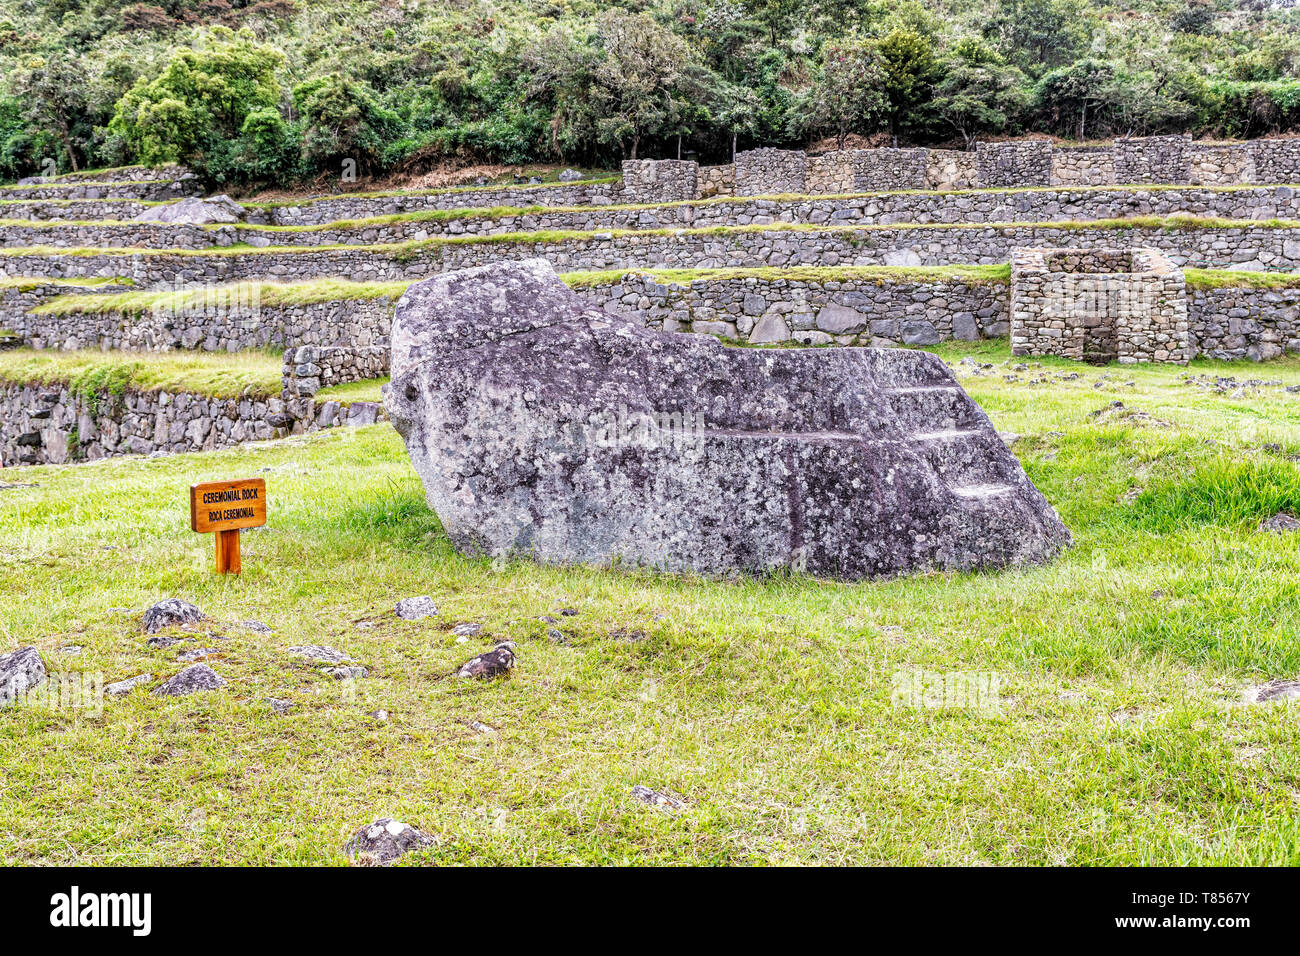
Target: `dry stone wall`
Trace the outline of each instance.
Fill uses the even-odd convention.
[[[1114,146],[1114,159],[1115,179],[1116,183],[1165,184],[1181,184],[1190,182],[1191,172],[1190,158],[1192,142],[1190,136],[1184,135],[1138,137],[1116,140]]]
[[[614,282],[582,287],[579,292],[599,307],[612,312],[643,312],[651,325],[671,331],[702,332],[753,343],[790,341],[806,344],[872,345],[923,345],[950,339],[1004,338],[1010,331],[1010,288],[1009,283],[955,278],[904,281],[846,277],[833,279],[758,277],[702,278],[680,283],[633,272]],[[1241,287],[1186,290],[1188,345],[1192,353],[1219,359],[1267,360],[1287,352],[1300,354],[1300,288]]]
[[[700,277],[683,283],[634,272],[609,281],[580,284],[579,293],[604,311],[644,313],[651,325],[667,330],[703,332],[755,343],[791,341],[808,344],[919,345],[950,339],[998,338],[1009,334],[1009,287],[1006,282],[949,277],[928,279],[840,274]],[[285,380],[321,378],[306,390],[355,379],[323,370],[346,367],[350,356],[357,357],[356,374],[365,379],[384,374],[394,303],[393,299],[338,300],[311,306],[261,305],[255,315],[219,317],[214,310],[178,324],[175,314],[107,312],[71,315],[5,315],[0,321],[23,328],[26,344],[48,348],[105,348],[129,350],[190,349],[226,350],[303,343],[330,347],[289,347],[287,355],[303,355]],[[1216,358],[1261,360],[1300,350],[1300,289],[1241,287],[1187,290],[1189,337],[1199,352]],[[321,375],[297,367],[314,364],[323,369]],[[312,354],[326,356],[324,362],[306,358]]]
[[[388,374],[390,350],[387,346],[374,347],[335,346],[331,347],[300,346],[285,350],[282,375],[283,397],[287,399],[311,397],[322,389],[331,386],[375,379]]]
[[[729,196],[735,194],[735,164],[725,164],[716,166],[700,167],[698,173],[698,198],[707,198],[723,195]]]
[[[927,150],[882,148],[841,150],[807,157],[806,188],[809,193],[844,193],[927,188]]]
[[[387,347],[393,303],[388,299],[348,299],[301,305],[266,305],[235,287],[227,291],[214,289],[213,302],[186,309],[162,308],[145,312],[117,311],[58,313],[31,313],[39,298],[5,298],[0,327],[13,331],[21,343],[34,348],[148,351],[197,350],[227,352],[290,346],[330,346],[345,344],[352,348]],[[59,295],[69,292],[68,286],[53,286]]]
[[[1300,138],[1279,139],[1251,140],[1248,145],[1255,171],[1256,181],[1276,183],[1300,183]]]
[[[801,151],[762,148],[737,153],[735,157],[735,184],[736,194],[742,196],[785,194],[806,194],[807,155]]]
[[[578,182],[564,185],[527,186],[461,189],[426,193],[364,194],[334,196],[292,204],[244,204],[247,210],[246,221],[252,224],[275,225],[320,225],[341,221],[424,211],[508,207],[601,205],[621,201],[622,184],[618,182]]]
[[[169,201],[200,194],[197,180],[183,179],[139,182],[102,182],[91,180],[80,182],[55,183],[0,187],[0,200],[12,200],[26,202],[49,200],[110,200]]]
[[[835,198],[808,197],[780,201],[758,197],[668,204],[651,208],[607,207],[543,210],[514,215],[489,215],[434,219],[383,221],[287,231],[237,225],[204,226],[149,223],[46,223],[0,224],[0,246],[11,248],[36,245],[75,248],[201,249],[245,244],[253,247],[396,243],[442,237],[487,236],[540,231],[583,231],[769,225],[777,222],[816,225],[1043,222],[1092,220],[1182,214],[1231,219],[1300,219],[1300,191],[1287,186],[1224,189],[1191,187],[971,191],[962,193],[911,192]]]
[[[132,200],[30,200],[0,200],[0,219],[29,221],[60,220],[75,222],[99,220],[128,221],[150,209],[154,208],[155,204]]]
[[[129,390],[118,396],[106,391],[83,396],[62,385],[28,385],[0,382],[0,465],[59,464],[129,454],[161,454],[210,450],[253,440],[277,438],[333,426],[372,424],[385,416],[379,403],[355,403],[345,407],[336,402],[317,403],[310,399],[285,400],[277,397],[214,398],[187,392],[144,392]]]
[[[1077,147],[1057,147],[1053,149],[1051,159],[1051,186],[1098,186],[1111,185],[1116,182],[1113,152],[1110,147],[1081,146]]]
[[[694,200],[698,193],[698,164],[692,161],[662,160],[634,160],[622,162],[622,189],[619,201],[626,203],[667,203]]]
[[[1194,143],[1189,154],[1189,180],[1192,184],[1211,186],[1246,184],[1256,181],[1256,172],[1252,153],[1246,143]]]
[[[127,277],[142,289],[257,280],[290,282],[343,275],[355,281],[414,279],[503,259],[546,258],[560,271],[654,268],[710,268],[776,266],[1004,264],[1016,246],[1075,246],[1083,248],[1136,245],[1157,247],[1179,265],[1211,268],[1300,269],[1300,227],[1203,225],[1064,226],[1048,224],[1004,226],[879,226],[832,228],[748,229],[623,233],[597,232],[549,241],[510,237],[497,240],[434,241],[412,245],[308,248],[297,250],[138,253],[128,250],[92,254],[6,250],[0,254],[0,274],[50,278]]]
[[[1016,141],[977,143],[978,185],[982,187],[1033,186],[1046,186],[1051,184],[1053,147],[1049,141],[1023,140]]]
[[[1013,251],[1011,275],[1011,344],[1013,355],[1053,355],[1102,364],[1117,359],[1122,363],[1155,362],[1187,363],[1195,353],[1190,339],[1184,275],[1155,249],[1041,249],[1021,248]]]
[[[1276,358],[1285,353],[1300,354],[1300,288],[1260,288],[1243,286],[1188,290],[1188,312],[1192,338],[1199,354],[1216,359],[1245,359],[1260,361]]]
[[[926,160],[926,185],[928,189],[943,190],[961,190],[975,188],[978,184],[978,158],[974,152],[937,149],[928,149]]]
[[[101,183],[133,183],[163,181],[172,182],[196,179],[195,174],[187,167],[173,163],[156,166],[135,165],[63,174],[49,177],[35,176],[19,180],[17,185],[69,184],[75,185],[92,182]]]
[[[883,281],[866,278],[821,279],[773,276],[699,279],[681,283],[660,279],[652,275],[635,273],[624,276],[617,282],[582,288],[579,293],[608,312],[639,312],[651,327],[672,331],[707,333],[760,345],[790,341],[811,345],[927,345],[950,339],[970,340],[1006,335],[1006,285],[959,280],[921,281]]]

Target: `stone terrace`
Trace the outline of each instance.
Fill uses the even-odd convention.
[[[546,258],[595,306],[613,312],[635,311],[656,328],[712,334],[750,344],[911,346],[1009,336],[1018,354],[1054,354],[1095,361],[1186,361],[1197,354],[1261,360],[1300,349],[1300,281],[1235,275],[1300,268],[1300,139],[1198,144],[1186,137],[1147,137],[1082,148],[1037,139],[981,144],[969,152],[912,148],[838,151],[750,150],[723,166],[649,160],[625,163],[621,176],[572,182],[326,196],[283,202],[215,203],[233,214],[216,221],[175,216],[173,202],[199,194],[196,177],[179,167],[121,169],[24,181],[0,192],[0,346],[135,351],[281,349],[284,357],[281,396],[219,406],[232,425],[170,424],[158,451],[193,447],[186,430],[234,441],[331,424],[372,421],[378,413],[315,405],[317,389],[385,375],[393,303],[406,284],[434,273],[503,259]],[[13,422],[29,422],[30,390],[5,384],[11,423],[0,428],[0,448],[20,448]],[[159,413],[147,396],[135,399],[134,441],[101,443],[97,455],[146,450],[142,421]],[[76,456],[54,436],[49,436],[49,460]]]

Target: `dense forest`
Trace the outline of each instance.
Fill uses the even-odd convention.
[[[0,178],[134,163],[187,162],[214,184],[289,184],[332,175],[350,158],[362,176],[447,163],[558,163],[610,167],[622,159],[697,154],[702,161],[725,161],[736,147],[857,142],[967,146],[976,139],[1036,132],[1080,140],[1175,131],[1232,138],[1300,130],[1300,10],[1229,0],[1136,0],[1131,9],[1089,0],[625,0],[160,0],[11,0],[0,9]]]

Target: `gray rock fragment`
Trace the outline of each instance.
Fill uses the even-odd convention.
[[[246,210],[223,193],[210,197],[189,197],[173,203],[151,207],[134,217],[134,221],[200,225],[222,223],[236,223],[242,221]]]
[[[125,695],[134,688],[153,679],[153,675],[146,673],[113,683],[106,685],[104,690],[107,695],[116,697]]]
[[[1289,701],[1300,698],[1300,681],[1276,681],[1258,688],[1254,693],[1253,698],[1256,703]]]
[[[436,845],[435,839],[404,823],[388,818],[381,818],[359,830],[343,849],[346,855],[355,862],[376,865],[386,865],[392,863],[405,853]]]
[[[632,787],[631,794],[635,799],[660,809],[673,811],[681,809],[684,805],[682,801],[668,794],[655,790],[639,784]]]
[[[181,671],[152,691],[155,696],[182,696],[202,691],[215,690],[227,685],[228,681],[221,677],[206,664],[195,664]]]
[[[45,681],[47,674],[43,661],[34,646],[26,646],[0,656],[0,708],[13,703],[29,691],[37,687]]]
[[[368,669],[361,666],[339,666],[337,667],[321,669],[321,673],[326,676],[331,676],[337,680],[354,679],[359,679],[368,677]]]
[[[515,666],[516,660],[515,656],[516,644],[510,640],[498,644],[490,651],[466,661],[456,672],[456,677],[465,678],[492,679],[506,674]]]
[[[1280,512],[1262,522],[1259,527],[1259,531],[1281,534],[1300,530],[1300,521],[1293,516],[1284,512]]]
[[[143,618],[144,633],[155,634],[167,627],[195,624],[203,619],[203,613],[199,607],[191,603],[175,598],[166,598],[145,610]]]
[[[331,646],[313,645],[295,645],[287,648],[287,652],[292,655],[323,662],[336,664],[352,659],[347,655]]]
[[[438,608],[430,596],[425,595],[400,600],[395,607],[395,612],[400,619],[412,621],[439,614]]]

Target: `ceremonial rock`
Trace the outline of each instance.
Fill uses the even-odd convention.
[[[711,336],[653,331],[631,317],[596,313],[563,284],[544,260],[526,260],[443,274],[411,286],[398,303],[392,331],[392,380],[386,406],[448,536],[462,551],[497,556],[519,553],[550,563],[623,563],[676,571],[719,573],[787,568],[851,580],[929,569],[987,569],[1047,560],[1070,541],[1066,528],[945,364],[929,352],[889,349],[746,349],[725,347]]]

